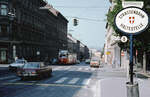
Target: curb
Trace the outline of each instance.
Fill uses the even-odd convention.
[[[150,75],[146,73],[138,72],[136,74],[135,72],[136,76],[138,76],[140,78],[150,78]]]
[[[138,73],[136,74],[141,74],[149,78],[150,78],[150,75],[146,73]]]

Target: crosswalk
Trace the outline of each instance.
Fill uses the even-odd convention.
[[[74,78],[68,82],[70,84],[74,84],[78,82],[80,78]]]
[[[64,82],[67,78],[68,77],[62,77],[62,78],[56,81],[55,83],[60,83]]]
[[[12,75],[10,76],[1,77],[0,80],[10,79],[15,78],[17,77],[13,75]]]
[[[82,78],[76,77],[72,78],[68,77],[63,77],[59,79],[58,80],[53,82],[55,84],[64,84],[77,85],[77,84],[80,85],[85,85],[85,86],[90,84],[91,78]]]
[[[85,86],[89,85],[89,84],[91,80],[91,78],[87,78],[75,77],[67,77],[63,76],[65,77],[61,77],[56,80],[50,80],[53,78],[47,79],[47,80],[42,82],[41,80],[41,83],[55,84],[59,84],[74,85],[81,85]],[[0,82],[3,83],[7,82],[8,83],[14,83],[19,82],[30,83],[28,82],[32,83],[36,83],[38,81],[20,81],[22,80],[18,77],[14,75],[10,75],[12,76],[2,77],[0,78]]]
[[[6,82],[15,82],[20,80],[20,78],[14,75],[8,75],[10,76],[0,77],[0,81],[4,82],[8,81]]]
[[[66,70],[69,71],[84,71],[82,72],[86,71],[84,72],[88,71],[92,71],[99,70],[99,68],[95,68],[85,67],[78,67],[80,68],[76,67],[73,68],[69,67],[65,67],[67,68],[61,67],[56,67],[58,68],[53,68],[53,72],[54,71]]]

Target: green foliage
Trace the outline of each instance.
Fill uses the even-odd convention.
[[[108,25],[113,27],[113,28],[115,32],[116,33],[111,34],[115,36],[120,36],[120,38],[123,34],[117,30],[116,25],[115,27],[114,19],[117,14],[122,8],[122,1],[121,0],[117,0],[115,1],[116,5],[115,4],[114,9],[111,11],[110,9],[107,15],[107,17]],[[134,46],[135,48],[145,50],[149,48],[150,51],[150,46],[148,46],[144,48],[143,47],[145,46],[145,42],[144,44],[142,39],[142,42],[141,40],[144,36],[145,38],[145,34],[140,35],[142,34],[139,35],[135,37],[134,38]],[[123,49],[129,50],[129,40],[127,43],[123,43],[119,42],[118,45]],[[142,1],[144,0],[125,0],[128,1]],[[145,0],[144,1],[146,3],[149,1]],[[150,28],[149,30],[146,31],[149,32],[150,32]],[[150,12],[150,10],[147,11]]]
[[[107,20],[109,25],[113,26],[113,29],[115,25],[114,24],[114,19],[116,15],[122,8],[122,2],[120,0],[116,0],[116,4],[111,12],[110,9],[107,15]]]

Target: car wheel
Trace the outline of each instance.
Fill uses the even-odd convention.
[[[21,77],[22,82],[24,79],[25,81],[25,77]]]
[[[42,79],[42,75],[39,74],[37,77],[38,80],[41,80]]]
[[[53,76],[52,75],[52,69],[49,73],[49,77]]]

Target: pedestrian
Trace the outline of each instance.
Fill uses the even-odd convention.
[[[16,55],[15,60],[15,61],[19,59],[18,58]]]

